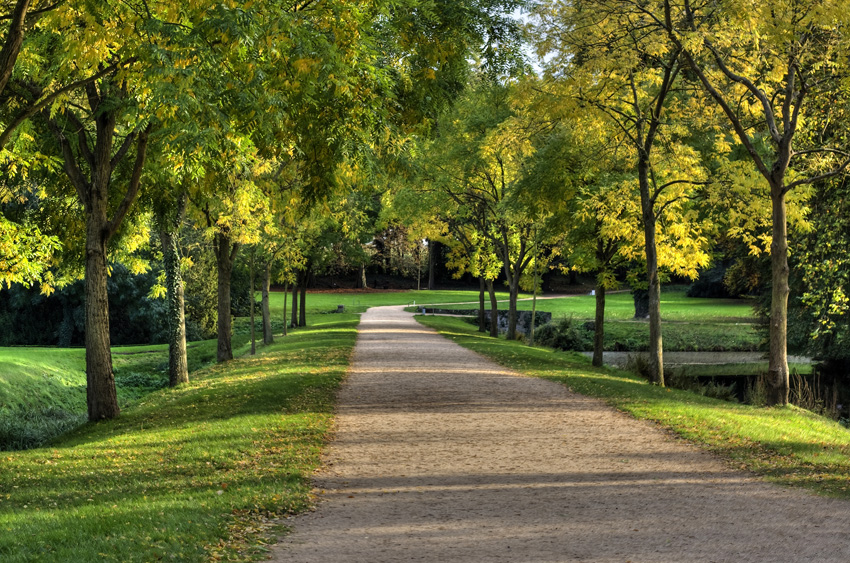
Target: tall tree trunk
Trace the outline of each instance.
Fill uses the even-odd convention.
[[[656,222],[653,202],[650,195],[648,155],[641,157],[638,162],[638,171],[642,209],[642,216],[644,228],[649,300],[649,323],[650,327],[649,358],[650,380],[660,386],[666,385],[664,380],[660,304],[660,284],[658,274],[658,264],[656,242]]]
[[[599,367],[603,366],[604,334],[605,306],[605,294],[606,290],[604,284],[597,280],[595,292],[596,293],[595,306],[594,348],[593,353],[592,365]]]
[[[299,322],[299,326],[305,327],[307,326],[306,315],[306,291],[310,269],[309,264],[303,273],[300,294]]]
[[[288,281],[284,286],[283,313],[283,336],[286,337],[288,333],[288,328],[289,320],[287,314],[287,307],[289,287]]]
[[[252,250],[249,267],[249,292],[248,290],[249,304],[250,334],[251,343],[250,354],[255,356],[256,352],[256,338],[255,315],[255,282],[254,253]]]
[[[485,311],[485,292],[486,286],[485,281],[483,276],[479,276],[479,299],[478,322],[478,331],[482,333],[486,332]]]
[[[429,238],[428,243],[428,283],[427,290],[436,290],[435,275],[436,254],[437,250],[437,242]]]
[[[217,333],[218,338],[217,361],[222,362],[233,359],[232,342],[231,295],[231,280],[233,264],[239,247],[238,243],[232,243],[229,235],[218,232],[215,236],[215,249],[217,265],[218,286]]]
[[[160,239],[163,251],[163,258],[166,280],[169,338],[169,385],[173,387],[189,381],[186,342],[184,291],[176,232],[164,227],[159,231]]]
[[[493,280],[488,279],[486,282],[488,293],[489,293],[491,310],[490,311],[490,336],[496,338],[498,337],[498,304]]]
[[[90,421],[116,418],[120,413],[115,385],[110,346],[110,330],[107,285],[107,258],[106,241],[104,235],[106,224],[106,199],[96,193],[92,199],[94,201],[87,211],[87,224],[85,278],[85,301],[86,323],[85,340],[86,352],[87,396],[88,415]]]
[[[296,274],[296,280],[293,284],[292,291],[292,304],[291,325],[293,328],[298,327],[298,290],[301,273],[300,272]]]
[[[788,403],[790,386],[787,359],[787,305],[789,293],[789,277],[786,204],[782,183],[772,187],[771,192],[773,221],[771,251],[772,277],[772,290],[769,337],[768,405],[783,405]]]
[[[271,323],[270,310],[270,292],[271,270],[271,261],[265,263],[262,291],[262,309],[263,331],[263,341],[266,346],[274,342]]]

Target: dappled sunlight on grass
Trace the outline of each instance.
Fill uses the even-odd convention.
[[[555,352],[542,348],[532,348],[517,342],[489,338],[461,320],[442,317],[416,317],[420,322],[438,330],[447,337],[509,368],[527,375],[545,378],[565,384],[575,392],[602,399],[618,409],[640,418],[653,421],[668,429],[723,456],[740,468],[754,471],[782,484],[806,487],[819,493],[850,498],[850,431],[836,422],[795,407],[762,408],[719,400],[681,390],[657,387],[634,375],[621,370],[591,367],[589,359],[574,353]]]

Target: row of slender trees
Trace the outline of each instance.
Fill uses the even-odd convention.
[[[179,250],[175,244],[177,230],[187,215],[214,246],[218,275],[219,361],[233,357],[230,342],[230,275],[242,246],[263,244],[265,253],[285,259],[297,253],[298,240],[310,240],[309,219],[326,211],[325,197],[364,182],[370,168],[391,155],[413,133],[427,130],[427,118],[449,103],[466,81],[468,58],[483,58],[503,68],[508,61],[499,55],[516,37],[516,26],[508,16],[517,4],[509,0],[446,2],[439,0],[394,0],[368,1],[314,0],[214,1],[132,0],[118,3],[17,0],[6,4],[4,45],[0,54],[0,144],[4,177],[0,223],[0,261],[6,283],[41,283],[44,291],[82,275],[86,284],[86,363],[89,420],[109,419],[119,415],[111,359],[106,283],[110,263],[118,260],[139,271],[147,266],[135,253],[157,232],[166,268],[165,286],[172,313],[172,380],[178,382],[186,379]]]

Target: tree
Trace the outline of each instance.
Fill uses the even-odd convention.
[[[766,5],[742,10],[733,5],[693,6],[688,2],[678,5],[665,0],[666,19],[651,18],[652,23],[686,59],[690,70],[721,109],[739,142],[769,187],[772,223],[770,246],[772,291],[770,313],[769,404],[787,404],[789,392],[789,373],[787,363],[787,324],[789,285],[786,196],[791,190],[836,176],[850,166],[850,155],[845,137],[828,128],[820,133],[807,129],[806,122],[816,121],[811,102],[822,96],[838,108],[846,104],[845,90],[839,87],[845,79],[848,13],[844,3],[836,0],[792,2]]]
[[[681,88],[682,50],[644,32],[645,13],[661,13],[660,18],[668,17],[657,4],[645,5],[624,0],[604,0],[587,4],[539,4],[535,10],[538,53],[548,56],[546,70],[552,88],[549,95],[558,95],[559,89],[582,105],[589,106],[603,114],[618,131],[621,139],[615,146],[627,148],[633,161],[640,201],[649,302],[650,354],[650,375],[655,384],[664,385],[661,329],[658,224],[669,207],[691,197],[694,186],[708,184],[699,154],[689,146],[690,129],[683,125],[682,118],[692,109],[691,100]],[[707,254],[696,252],[700,260],[707,261]],[[698,233],[694,240],[705,239]]]

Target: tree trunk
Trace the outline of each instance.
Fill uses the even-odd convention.
[[[299,326],[303,327],[307,327],[306,314],[306,290],[308,281],[309,273],[309,266],[303,273],[302,281],[301,285],[300,294],[299,321]]]
[[[517,326],[517,300],[518,294],[519,276],[513,276],[513,278],[509,284],[509,300],[508,323],[508,327],[506,337],[509,340],[515,340],[517,336],[516,328]]]
[[[166,280],[169,338],[169,386],[174,387],[182,383],[188,383],[188,364],[187,357],[184,294],[184,289],[180,264],[180,258],[177,243],[176,230],[171,232],[166,228],[162,228],[159,233],[163,251],[163,258]]]
[[[781,184],[771,189],[773,222],[771,250],[772,278],[772,292],[769,337],[769,359],[767,404],[772,405],[783,405],[789,402],[789,371],[787,363],[787,305],[789,293],[789,277],[786,204]]]
[[[256,355],[256,338],[255,315],[255,285],[254,254],[252,250],[249,268],[249,305],[250,335],[251,342],[250,355]]]
[[[85,339],[86,351],[87,396],[88,415],[90,422],[115,418],[120,414],[111,359],[107,280],[108,275],[106,241],[104,235],[106,227],[106,200],[104,192],[97,191],[93,194],[92,203],[87,210],[87,224],[85,278],[85,301],[86,323]]]
[[[656,222],[653,202],[650,196],[648,155],[639,159],[638,164],[638,170],[644,228],[649,300],[649,323],[650,327],[649,358],[650,380],[654,383],[663,387],[665,383],[664,378],[661,325],[660,306],[660,286],[658,274],[656,239]]]
[[[218,335],[217,362],[223,362],[233,359],[232,344],[231,292],[231,280],[233,263],[238,251],[238,243],[232,243],[228,234],[218,233],[215,237],[215,247],[217,266],[218,284],[217,337]]]
[[[298,327],[298,294],[299,280],[301,275],[300,272],[296,276],[296,280],[293,284],[292,291],[292,304],[291,325],[293,328]]]
[[[482,275],[479,279],[479,299],[478,322],[479,327],[478,331],[482,333],[486,332],[485,311],[485,292],[486,286],[485,281]]]
[[[362,289],[366,289],[367,287],[366,272],[366,268],[365,263],[364,265],[360,265],[359,269],[358,280],[358,287]]]
[[[437,249],[436,246],[437,242],[430,239],[428,241],[428,283],[427,290],[436,290],[435,275],[436,253]]]
[[[272,344],[274,341],[271,322],[270,311],[270,304],[269,300],[271,275],[271,262],[266,262],[265,266],[262,290],[262,309],[263,331],[263,341],[265,345]]]
[[[603,366],[604,334],[605,306],[605,287],[599,280],[596,285],[595,314],[594,341],[594,345],[592,365],[598,367]]]
[[[490,336],[496,338],[498,337],[498,305],[493,280],[487,280],[486,285],[489,293],[491,309],[490,314]]]
[[[288,281],[284,286],[283,313],[283,336],[286,337],[288,333],[288,324],[289,320],[287,316],[287,307],[289,287]]]

